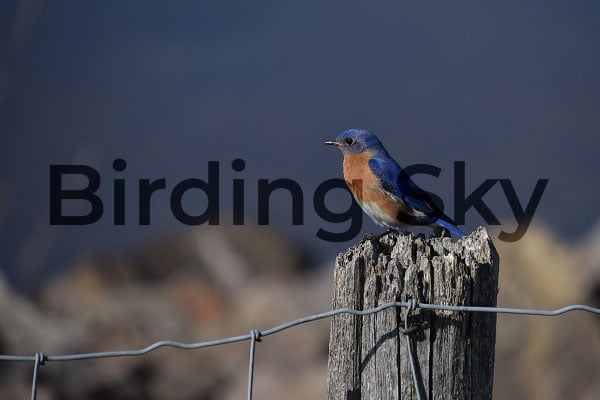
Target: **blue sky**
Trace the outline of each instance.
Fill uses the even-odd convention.
[[[331,258],[350,243],[331,244],[314,237],[320,226],[343,231],[343,226],[325,225],[312,208],[312,195],[317,185],[326,179],[341,177],[341,155],[321,143],[347,128],[360,127],[375,131],[401,166],[424,163],[441,167],[441,177],[417,176],[417,183],[441,196],[452,210],[454,160],[466,161],[466,186],[468,193],[488,178],[510,178],[524,202],[540,177],[550,179],[532,223],[548,225],[568,240],[576,240],[595,224],[599,214],[598,161],[600,119],[600,4],[592,1],[426,2],[387,1],[372,3],[353,1],[289,2],[197,1],[174,2],[128,1],[82,2],[78,1],[26,2],[4,1],[0,6],[0,77],[9,85],[0,86],[0,230],[2,269],[22,287],[84,255],[126,246],[165,232],[185,229],[171,216],[167,193],[184,178],[206,178],[208,160],[221,162],[221,208],[223,224],[231,220],[231,183],[233,178],[245,179],[247,216],[256,214],[256,180],[290,178],[303,187],[305,225],[292,226],[290,207],[284,194],[274,195],[272,223],[301,241],[319,261]],[[80,227],[49,226],[49,165],[74,163],[92,165],[103,177],[99,194],[105,201],[105,216],[96,224]],[[137,180],[166,178],[168,190],[154,198],[150,227],[137,226]],[[112,225],[112,179],[127,179],[127,225],[118,228]],[[510,209],[498,185],[484,197],[508,231],[514,230]],[[328,198],[330,204],[343,210],[349,199],[338,191]],[[467,212],[466,231],[485,223],[476,212]],[[115,157],[127,160],[127,171],[117,174],[111,167]],[[246,160],[246,170],[236,173],[228,166],[235,157]],[[202,209],[202,196],[188,198],[190,211]],[[23,257],[24,248],[38,242],[37,257]],[[364,218],[363,233],[382,230]]]

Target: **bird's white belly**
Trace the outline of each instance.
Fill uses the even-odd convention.
[[[394,216],[390,216],[383,211],[377,204],[373,202],[363,201],[358,201],[361,207],[365,213],[371,217],[376,224],[389,228],[395,229],[403,227],[404,225],[400,223]]]

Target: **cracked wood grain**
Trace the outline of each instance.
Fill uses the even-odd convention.
[[[337,257],[334,275],[333,308],[368,309],[386,303],[413,299],[420,303],[455,305],[496,306],[499,260],[492,242],[484,228],[480,228],[472,234],[456,242],[447,237],[426,239],[422,236],[392,232],[379,236],[370,236]],[[464,313],[416,309],[410,314],[409,323],[420,327],[411,337],[411,347],[417,366],[419,386],[425,399],[491,399],[493,378],[496,315],[492,313]],[[405,338],[402,332],[404,309],[390,308],[378,313],[364,316],[339,315],[332,318],[329,347],[327,399],[416,399]]]

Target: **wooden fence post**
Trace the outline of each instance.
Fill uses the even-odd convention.
[[[375,314],[360,316],[342,314],[332,318],[329,346],[327,396],[328,400],[371,399],[415,399],[419,390],[422,399],[492,399],[496,314],[438,311],[415,309],[409,316],[409,325],[420,327],[410,336],[419,389],[414,386],[405,336],[402,332],[405,309],[390,308]],[[369,237],[337,257],[334,276],[333,308],[369,309],[385,303],[412,300],[421,303],[452,305],[497,306],[499,257],[485,229],[480,229],[456,243],[446,237],[425,239],[421,236],[391,232],[378,237]]]

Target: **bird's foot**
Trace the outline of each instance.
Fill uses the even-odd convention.
[[[392,228],[388,228],[385,232],[379,234],[369,233],[366,234],[364,239],[367,240],[378,240],[386,236],[391,233],[398,233],[398,231]]]
[[[366,234],[364,239],[367,240],[373,240],[378,238],[379,236],[372,233],[368,233]]]
[[[379,238],[381,238],[390,234],[395,233],[393,234],[398,234],[399,232],[399,231],[393,228],[388,228],[386,231],[378,235]]]

